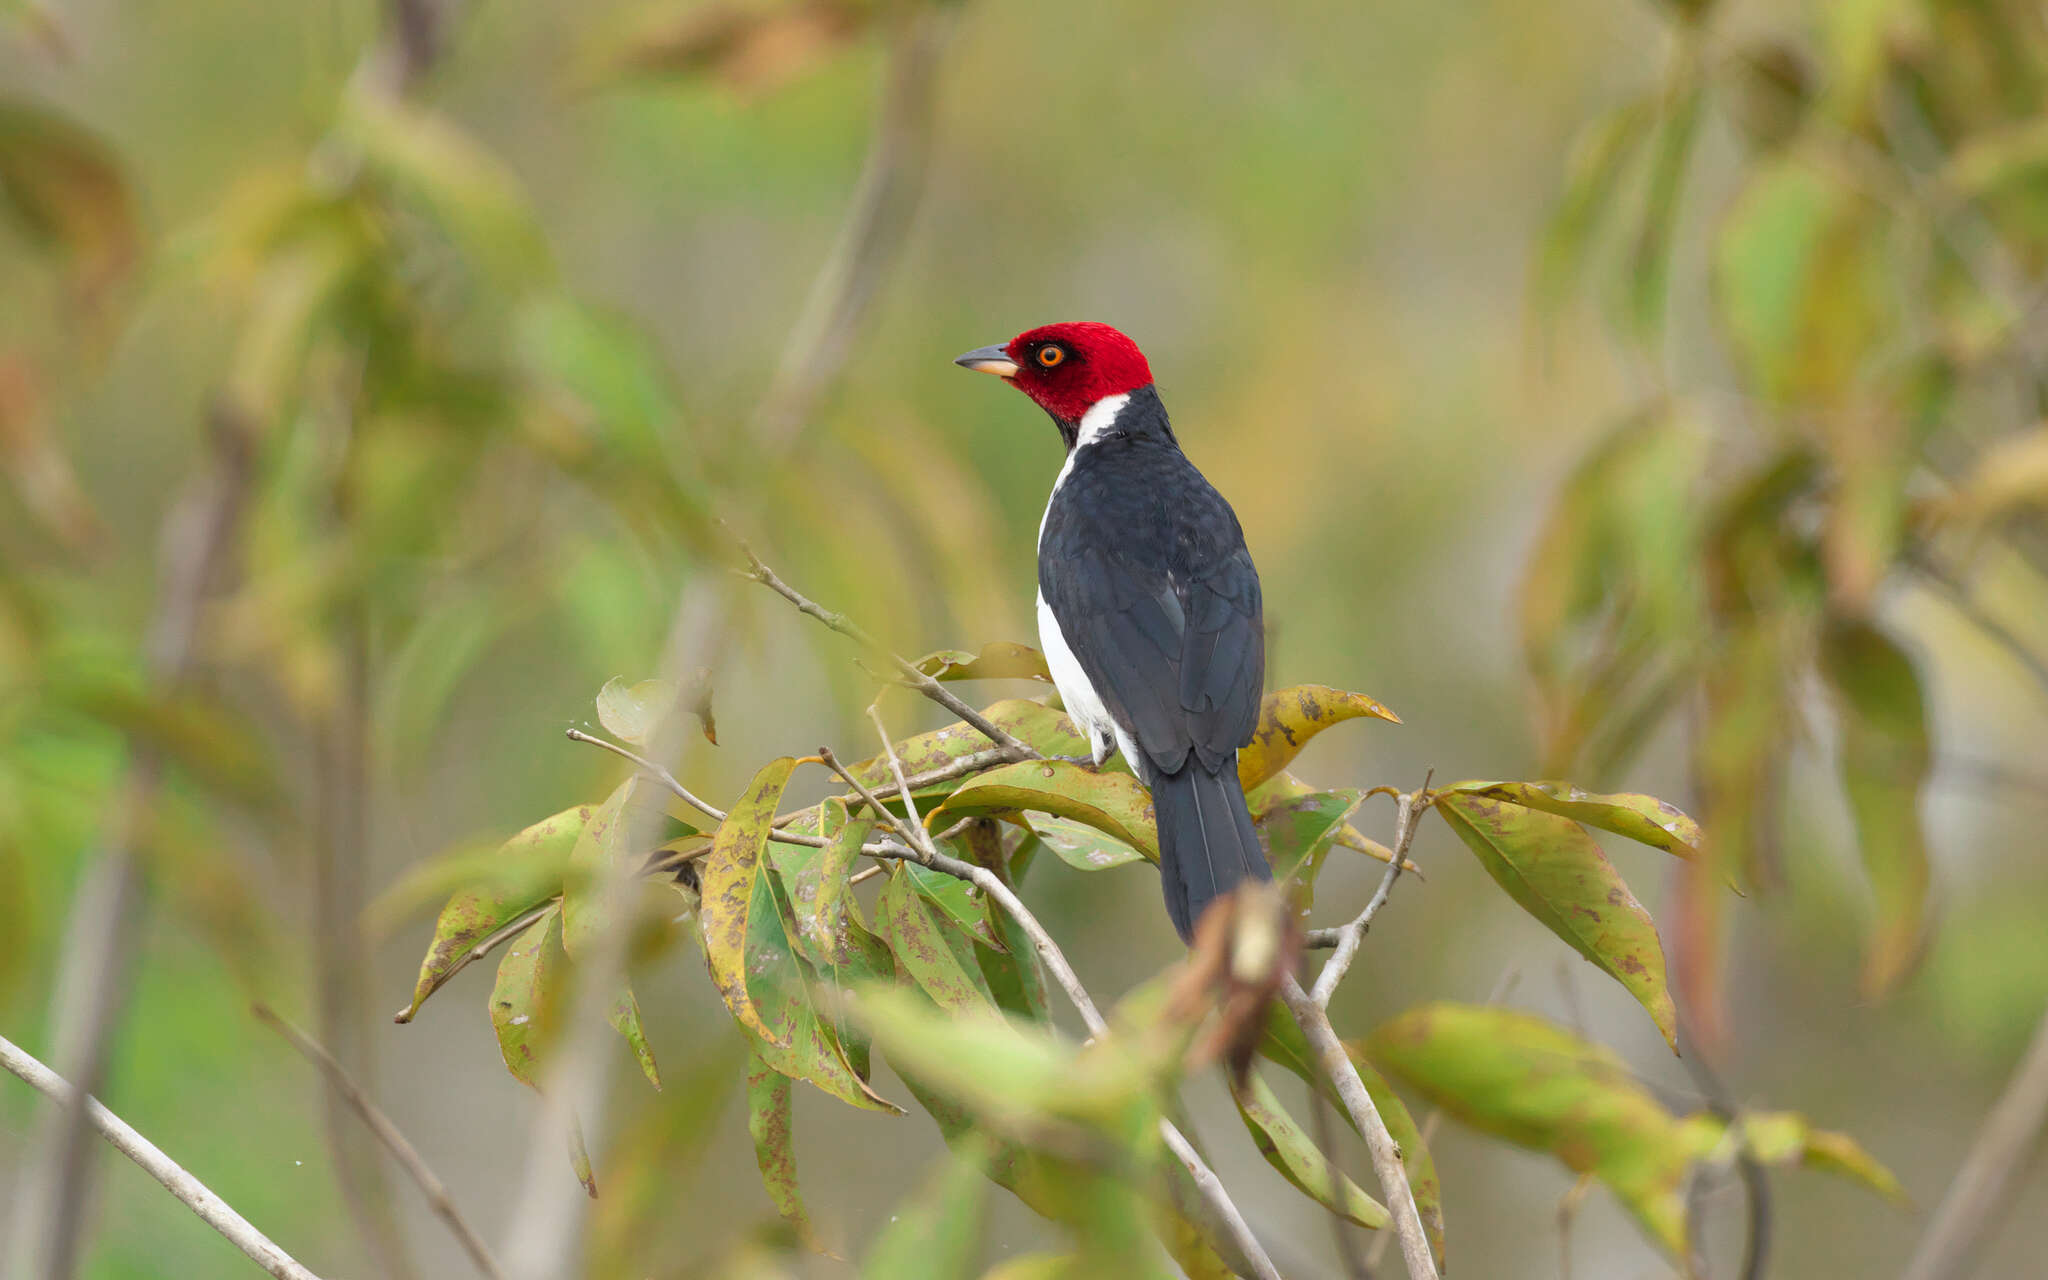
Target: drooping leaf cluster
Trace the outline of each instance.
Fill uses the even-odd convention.
[[[2027,5],[1916,0],[1895,4],[1783,7],[1762,25],[1731,20],[1716,3],[1673,5],[1672,49],[1660,81],[1590,121],[1539,253],[1538,312],[1553,324],[1577,285],[1590,281],[1633,368],[1647,373],[1650,392],[1578,463],[1530,558],[1521,589],[1522,644],[1537,685],[1547,768],[1597,781],[1614,775],[1663,722],[1684,722],[1707,840],[1684,883],[1682,981],[1710,1042],[1721,1032],[1727,879],[1766,890],[1801,878],[1785,868],[1784,814],[1809,807],[1786,793],[1787,759],[1809,740],[1830,742],[1869,891],[1862,980],[1867,995],[1889,993],[1912,971],[1929,931],[1930,874],[1922,796],[1932,770],[1925,662],[1896,605],[1917,595],[2008,651],[2007,681],[2038,679],[2042,667],[2003,619],[2038,615],[2048,600],[2041,513],[2048,499],[2036,266],[2048,250],[2048,166],[2040,123],[2048,79],[2048,36]],[[1708,143],[1733,136],[1740,157],[1724,189]],[[1706,219],[1705,253],[1680,252],[1681,230]],[[1716,350],[1680,342],[1684,325],[1710,331]],[[1672,263],[1703,258],[1705,273],[1674,280]]]

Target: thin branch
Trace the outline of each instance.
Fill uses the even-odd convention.
[[[83,1113],[90,1128],[155,1179],[166,1190],[277,1280],[319,1280],[315,1275],[259,1231],[216,1194],[94,1098],[79,1096],[73,1087],[32,1056],[0,1036],[0,1065],[68,1111]]]
[[[758,556],[746,542],[740,540],[739,547],[750,563],[750,570],[741,575],[776,592],[802,612],[889,661],[900,671],[909,687],[942,706],[986,736],[1009,762],[1040,758],[1038,752],[986,718],[940,682],[910,663],[842,614],[829,610],[795,590]]]
[[[2048,1122],[2048,1012],[2044,1012],[2030,1045],[2001,1097],[1990,1111],[1905,1272],[1903,1280],[1959,1280],[1968,1274],[1974,1252],[1993,1234],[1996,1222],[2010,1207],[2017,1173]]]
[[[1772,1234],[1773,1217],[1768,1172],[1746,1144],[1739,1146],[1735,1166],[1744,1191],[1747,1226],[1740,1280],[1761,1280],[1766,1273]],[[1698,1045],[1685,1018],[1680,1019],[1683,1052],[1679,1057],[1706,1101],[1709,1112],[1732,1127],[1737,1121],[1738,1107],[1718,1073],[1711,1067],[1707,1053]],[[1579,1020],[1575,985],[1565,987],[1575,1020]]]
[[[900,831],[909,826],[908,845],[889,844],[879,856],[904,858],[971,883],[999,903],[1031,940],[1038,958],[1078,1011],[1091,1036],[1100,1037],[1109,1031],[1107,1022],[1053,938],[1010,887],[992,870],[940,853],[920,824],[905,823],[889,814],[889,821]],[[1180,1162],[1259,1280],[1281,1280],[1281,1276],[1220,1181],[1181,1131],[1169,1119],[1160,1119],[1161,1138]],[[828,750],[819,751],[826,764],[862,793],[868,789],[843,768]],[[882,733],[894,772],[901,776],[901,767]]]
[[[67,1280],[75,1270],[83,1212],[92,1177],[88,1119],[83,1102],[103,1085],[114,1030],[130,991],[137,936],[146,895],[140,852],[166,763],[158,745],[131,739],[127,774],[115,791],[99,857],[83,878],[67,927],[64,960],[53,989],[52,1017],[56,1027],[56,1060],[78,1087],[78,1101],[46,1119],[18,1197],[13,1236],[18,1250],[14,1272],[26,1276],[40,1257],[41,1276]],[[203,606],[225,572],[255,483],[257,424],[225,400],[215,403],[209,419],[211,451],[206,463],[166,515],[161,526],[157,602],[143,648],[150,684],[160,693],[183,685],[193,664]]]
[[[1316,1142],[1324,1158],[1326,1174],[1333,1199],[1341,1204],[1346,1176],[1337,1154],[1337,1140],[1331,1106],[1322,1089],[1312,1087],[1308,1092]],[[1335,1250],[1349,1280],[1372,1280],[1372,1267],[1359,1251],[1352,1230],[1352,1224],[1332,1207],[1326,1214],[1331,1226]]]
[[[1436,1280],[1438,1274],[1407,1175],[1402,1153],[1387,1129],[1356,1068],[1329,1021],[1325,1007],[1289,975],[1280,992],[1359,1132],[1365,1136],[1385,1200],[1391,1212],[1411,1280]]]
[[[364,1123],[420,1188],[430,1210],[443,1220],[484,1275],[493,1280],[503,1280],[503,1273],[483,1240],[459,1213],[445,1184],[436,1176],[388,1116],[356,1085],[340,1062],[264,1003],[252,1005],[253,1014],[275,1030],[322,1072],[335,1094],[358,1113]]]
[[[632,762],[653,779],[660,782],[678,797],[716,822],[725,822],[726,811],[719,809],[698,797],[690,791],[666,768],[620,745],[571,727],[565,734],[571,740],[597,746]],[[811,843],[794,835],[781,835],[776,838],[796,843]],[[820,840],[815,847],[823,847],[824,842]]]
[[[1432,769],[1419,790],[1397,796],[1397,818],[1395,836],[1387,869],[1376,891],[1356,918],[1335,931],[1333,942],[1335,953],[1319,973],[1312,994],[1317,1005],[1326,1007],[1333,993],[1353,963],[1373,919],[1388,899],[1395,883],[1400,876],[1422,812],[1427,808],[1428,788],[1433,775]]]

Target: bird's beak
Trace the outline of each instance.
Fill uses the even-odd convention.
[[[1007,378],[1013,378],[1019,371],[1017,364],[1012,360],[1003,346],[993,345],[976,349],[957,357],[953,363],[967,369]]]

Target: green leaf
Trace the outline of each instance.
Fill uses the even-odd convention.
[[[1440,1265],[1445,1254],[1442,1186],[1429,1147],[1406,1104],[1355,1043],[1345,1042],[1346,1051],[1401,1153],[1418,1211]],[[1323,1073],[1300,1028],[1283,1006],[1276,1002],[1269,1007],[1257,1051],[1262,1056],[1288,1070],[1325,1096],[1355,1132],[1358,1128],[1342,1105],[1332,1082]]]
[[[776,812],[795,767],[794,758],[782,757],[770,762],[757,773],[716,832],[712,851],[700,864],[701,902],[699,917],[707,961],[716,986],[734,1019],[758,1038],[786,1047],[790,1044],[764,1022],[749,991],[749,934],[767,867],[763,858]],[[773,903],[769,903],[768,919],[773,920]]]
[[[1363,793],[1355,789],[1316,791],[1303,786],[1297,794],[1290,788],[1274,786],[1281,779],[1271,780],[1259,790],[1256,801],[1249,797],[1255,824],[1265,838],[1269,862],[1276,880],[1296,880],[1303,890],[1303,908],[1312,905],[1315,883],[1328,850],[1349,828],[1350,819],[1364,801]]]
[[[1360,1227],[1376,1230],[1389,1222],[1388,1211],[1339,1170],[1334,1190],[1331,1162],[1256,1074],[1251,1074],[1242,1089],[1232,1090],[1238,1110],[1263,1157],[1290,1183],[1328,1209]],[[1333,1106],[1325,1098],[1316,1105]]]
[[[1918,677],[1907,654],[1867,621],[1835,618],[1823,630],[1820,667],[1833,692],[1840,728],[1839,765],[1876,909],[1866,948],[1863,981],[1865,995],[1878,996],[1892,991],[1916,965],[1924,939],[1930,871],[1918,800],[1931,768],[1925,712]]]
[[[514,1078],[537,1090],[542,1060],[558,1031],[563,976],[567,958],[561,944],[562,918],[559,908],[552,907],[513,941],[501,960],[490,999],[490,1013],[505,1066]]]
[[[1130,845],[1083,823],[1038,812],[1027,819],[1029,827],[1043,845],[1068,865],[1084,871],[1103,870],[1145,860],[1145,855]]]
[[[969,1280],[979,1272],[987,1183],[976,1161],[948,1154],[941,1169],[924,1185],[902,1201],[877,1237],[861,1267],[860,1275],[878,1280]]]
[[[1080,1269],[1079,1260],[1072,1254],[1036,1253],[1011,1259],[985,1272],[980,1280],[1064,1280],[1084,1274]]]
[[[1031,810],[1076,820],[1137,849],[1145,858],[1156,862],[1158,855],[1150,794],[1128,773],[1099,772],[1064,760],[1022,761],[995,769],[962,782],[935,811],[931,821],[934,828],[952,817]]]
[[[920,658],[914,665],[921,671],[942,681],[982,679],[1029,679],[1050,683],[1051,677],[1043,655],[1035,649],[1012,642],[992,642],[984,645],[977,653],[960,650],[941,650]]]
[[[1652,796],[1630,793],[1602,794],[1587,792],[1569,783],[1552,781],[1540,782],[1467,781],[1440,789],[1446,792],[1466,793],[1500,800],[1568,818],[1686,858],[1697,857],[1704,838],[1698,823],[1675,807]]]
[[[960,931],[986,947],[998,950],[1006,949],[996,934],[990,919],[992,913],[999,914],[977,886],[968,881],[909,862],[901,862],[901,866],[923,897]],[[962,851],[942,845],[941,849],[959,856]]]
[[[656,1090],[662,1087],[655,1058],[645,1036],[636,996],[629,984],[623,986],[608,1012],[608,1021],[627,1041],[644,1075]]]
[[[880,935],[894,954],[901,969],[942,1008],[958,1010],[993,1006],[994,1000],[974,955],[974,944],[962,931],[946,922],[943,913],[923,891],[909,864],[900,862],[891,868],[876,907]]]
[[[1531,1015],[1497,1008],[1438,1003],[1410,1010],[1375,1030],[1364,1046],[1372,1060],[1462,1122],[1513,1143],[1550,1154],[1576,1173],[1595,1175],[1613,1191],[1655,1241],[1677,1257],[1685,1247],[1684,1177],[1697,1151],[1670,1113],[1636,1082],[1624,1064],[1609,1051]]]
[[[794,1146],[791,1080],[772,1069],[757,1053],[750,1056],[746,1079],[748,1126],[764,1187],[784,1219],[793,1227],[807,1246],[816,1249],[815,1236],[803,1204],[798,1184]]]
[[[1437,798],[1436,809],[1479,859],[1489,874],[1531,915],[1618,981],[1643,1005],[1676,1052],[1676,1013],[1666,985],[1666,963],[1654,924],[1588,833],[1574,821],[1515,804],[1451,792]]]
[[[847,932],[858,925],[853,919],[850,880],[852,869],[878,820],[872,817],[850,821],[844,803],[835,798],[825,801],[826,821],[835,831],[830,844],[814,859],[810,859],[791,881],[792,899],[813,954],[842,955],[852,946]]]
[[[1241,784],[1248,793],[1285,768],[1315,735],[1337,724],[1366,716],[1398,724],[1401,719],[1383,704],[1367,696],[1322,685],[1299,685],[1265,694],[1251,741],[1239,751],[1238,764]]]
[[[486,863],[467,853],[457,863],[470,887],[456,891],[441,910],[409,1004],[394,1017],[395,1022],[410,1022],[426,999],[469,963],[478,945],[560,893],[571,850],[595,807],[584,805],[563,811],[524,829],[490,854]],[[378,899],[381,905],[406,886],[403,881]],[[443,864],[437,862],[408,874],[407,879]],[[374,904],[369,915],[388,915],[388,909]]]
[[[1795,404],[1831,399],[1845,392],[1866,360],[1895,328],[1883,237],[1868,202],[1829,176],[1789,157],[1757,168],[1725,217],[1716,241],[1714,282],[1718,316],[1747,375],[1766,398]]]

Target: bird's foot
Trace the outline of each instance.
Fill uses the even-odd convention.
[[[1063,762],[1089,768],[1096,768],[1099,763],[1091,755],[1083,753],[1075,755],[1049,755],[1044,758],[1053,761]]]

